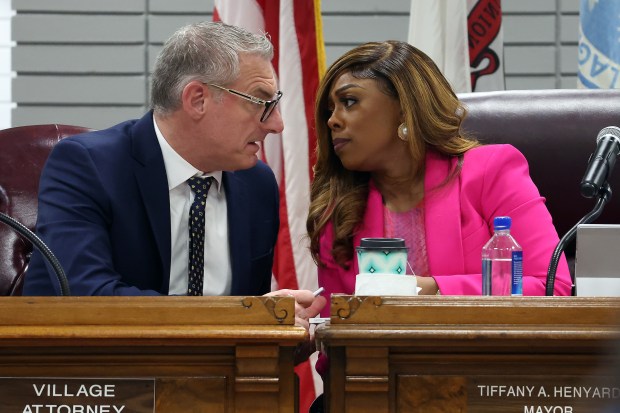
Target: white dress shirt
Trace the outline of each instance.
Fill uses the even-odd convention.
[[[213,181],[208,193],[205,208],[205,238],[203,295],[230,295],[232,280],[232,275],[228,237],[227,208],[225,192],[222,182],[222,171],[217,171],[206,174],[196,169],[178,154],[167,142],[154,119],[155,130],[162,152],[168,183],[170,206],[171,236],[171,259],[169,295],[186,295],[188,287],[189,235],[189,213],[194,195],[186,181],[192,176],[213,177]]]

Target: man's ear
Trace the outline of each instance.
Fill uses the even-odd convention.
[[[192,81],[184,87],[181,98],[183,110],[192,118],[197,119],[205,115],[207,102],[211,96],[208,88],[202,83],[198,81]]]

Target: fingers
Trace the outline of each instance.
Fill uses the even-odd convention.
[[[284,296],[288,295],[294,297],[296,302],[295,307],[296,322],[295,324],[303,327],[307,330],[309,330],[309,326],[308,319],[314,317],[319,314],[326,304],[327,301],[325,297],[321,296],[314,296],[313,292],[306,290],[298,290],[282,289],[266,294],[266,296]]]
[[[313,302],[315,297],[311,291],[307,290],[281,290],[287,292],[287,294],[294,296],[297,303],[304,307],[304,308],[310,306]]]
[[[308,333],[309,331],[309,323],[308,319],[305,319],[301,317],[296,316],[295,319],[295,325],[303,327]]]
[[[283,289],[274,291],[264,295],[269,296],[293,296],[295,299],[297,304],[304,308],[307,308],[315,304],[316,297],[314,295],[310,290],[300,290]]]
[[[306,320],[310,318],[314,317],[319,314],[324,307],[326,303],[325,297],[321,296],[314,296],[312,292],[308,290],[299,290],[295,291],[296,305],[296,315]]]
[[[421,295],[431,295],[436,294],[438,287],[436,282],[433,277],[425,277],[419,276],[416,278],[417,286],[421,288],[418,294]]]
[[[304,327],[309,333],[309,317],[306,313],[306,309],[302,306],[296,302],[295,307],[295,320],[296,320],[295,324]]]
[[[317,316],[325,306],[327,302],[326,298],[322,296],[317,296],[309,306],[305,308],[305,312],[309,319]]]

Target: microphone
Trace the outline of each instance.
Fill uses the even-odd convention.
[[[580,184],[581,194],[587,198],[596,197],[596,204],[594,208],[571,228],[559,241],[553,253],[548,269],[546,284],[546,296],[553,296],[556,271],[561,254],[569,242],[574,239],[579,225],[590,223],[600,216],[605,205],[611,197],[612,192],[608,180],[620,151],[620,127],[610,126],[601,130],[597,137],[597,146],[595,152],[590,156],[585,174]],[[575,277],[571,272],[571,278],[573,286],[572,295],[575,295]]]
[[[592,198],[597,196],[607,181],[615,164],[617,158],[620,152],[620,128],[614,126],[610,126],[601,130],[597,137],[597,146],[595,151],[590,157],[586,171],[580,185],[582,195],[587,198]]]

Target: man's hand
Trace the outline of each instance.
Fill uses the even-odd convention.
[[[295,325],[304,327],[309,333],[309,319],[317,316],[326,304],[327,301],[325,297],[319,295],[315,296],[313,292],[308,290],[297,290],[283,289],[264,294],[267,296],[293,296],[295,299]],[[295,365],[307,360],[310,355],[315,351],[314,337],[310,337],[308,341],[299,344],[295,350]]]
[[[309,329],[309,319],[317,316],[326,304],[327,301],[325,297],[321,296],[314,296],[313,292],[306,290],[297,290],[283,289],[264,294],[267,296],[293,296],[295,299],[295,325],[302,326],[308,331]]]

